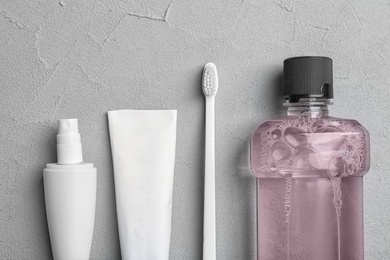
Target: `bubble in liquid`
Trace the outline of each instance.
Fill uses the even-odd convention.
[[[324,156],[318,153],[314,152],[313,153],[309,153],[309,161],[310,165],[316,169],[321,169],[323,170],[328,169],[329,162],[330,158]]]
[[[275,161],[279,161],[284,160],[289,158],[291,154],[291,150],[290,149],[286,144],[281,142],[276,142],[278,143],[273,144],[271,148],[271,156]]]
[[[273,163],[275,162],[271,163],[270,168],[271,171],[276,171],[277,167],[275,163]]]
[[[289,170],[279,170],[278,173],[279,176],[282,177],[287,178],[292,177],[293,173],[293,171]]]
[[[327,133],[335,132],[339,132],[341,131],[337,128],[333,126],[328,126],[322,129],[320,129],[316,132]]]
[[[294,157],[294,166],[293,164],[294,169],[299,170],[308,170],[312,169],[312,167],[310,163],[309,156],[313,152],[309,149],[305,148],[303,149],[299,149],[297,153]]]
[[[331,178],[334,194],[333,203],[335,207],[337,215],[340,217],[341,216],[342,198],[341,182],[341,178]]]
[[[306,145],[308,140],[307,135],[304,131],[298,128],[292,127],[288,127],[284,132],[284,137],[287,143],[294,147]]]
[[[291,178],[286,178],[285,188],[284,205],[285,219],[285,223],[288,224],[290,215],[291,207],[291,182],[292,182]]]
[[[334,127],[326,127],[316,131],[311,135],[310,142],[312,148],[317,152],[325,156],[335,156],[343,151],[340,151],[345,141],[345,134],[338,129]]]
[[[349,175],[353,174],[355,169],[355,166],[353,164],[349,164],[346,168],[346,173]]]
[[[271,134],[272,139],[276,140],[280,138],[282,134],[281,130],[280,129],[276,129],[272,131]]]
[[[340,122],[336,121],[332,121],[331,124],[333,126],[337,127],[341,125]]]
[[[320,129],[324,127],[325,125],[325,123],[321,120],[319,120],[313,123],[313,127],[317,127],[317,129]]]
[[[343,158],[341,157],[334,157],[336,158],[332,158],[329,162],[329,166],[328,173],[329,177],[333,178],[340,177],[346,172],[347,164]]]

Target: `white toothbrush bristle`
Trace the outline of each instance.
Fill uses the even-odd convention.
[[[218,89],[218,79],[216,66],[212,63],[207,63],[204,68],[203,73],[203,80],[202,89],[205,96],[210,96],[215,95]]]

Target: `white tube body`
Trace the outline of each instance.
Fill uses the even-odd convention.
[[[122,260],[168,260],[170,243],[172,206],[172,200],[176,136],[176,110],[121,110],[108,112],[110,137],[113,160],[117,212]]]
[[[87,260],[89,259],[92,242],[95,216],[97,172],[92,163],[82,163],[67,165],[62,165],[49,163],[44,171],[44,185],[46,209],[47,218],[53,256],[54,260]]]

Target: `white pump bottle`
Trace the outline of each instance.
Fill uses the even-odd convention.
[[[59,123],[57,139],[57,149],[58,163],[48,163],[43,172],[46,209],[49,230],[52,249],[54,260],[85,260],[89,259],[92,242],[95,216],[96,200],[97,171],[92,163],[83,163],[82,150],[80,135],[78,131],[78,123],[77,119],[60,119]]]

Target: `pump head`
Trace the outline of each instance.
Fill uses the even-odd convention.
[[[58,164],[72,164],[79,163],[83,162],[82,152],[82,148],[80,135],[78,129],[78,121],[75,117],[74,119],[60,119],[58,122],[57,148]]]

